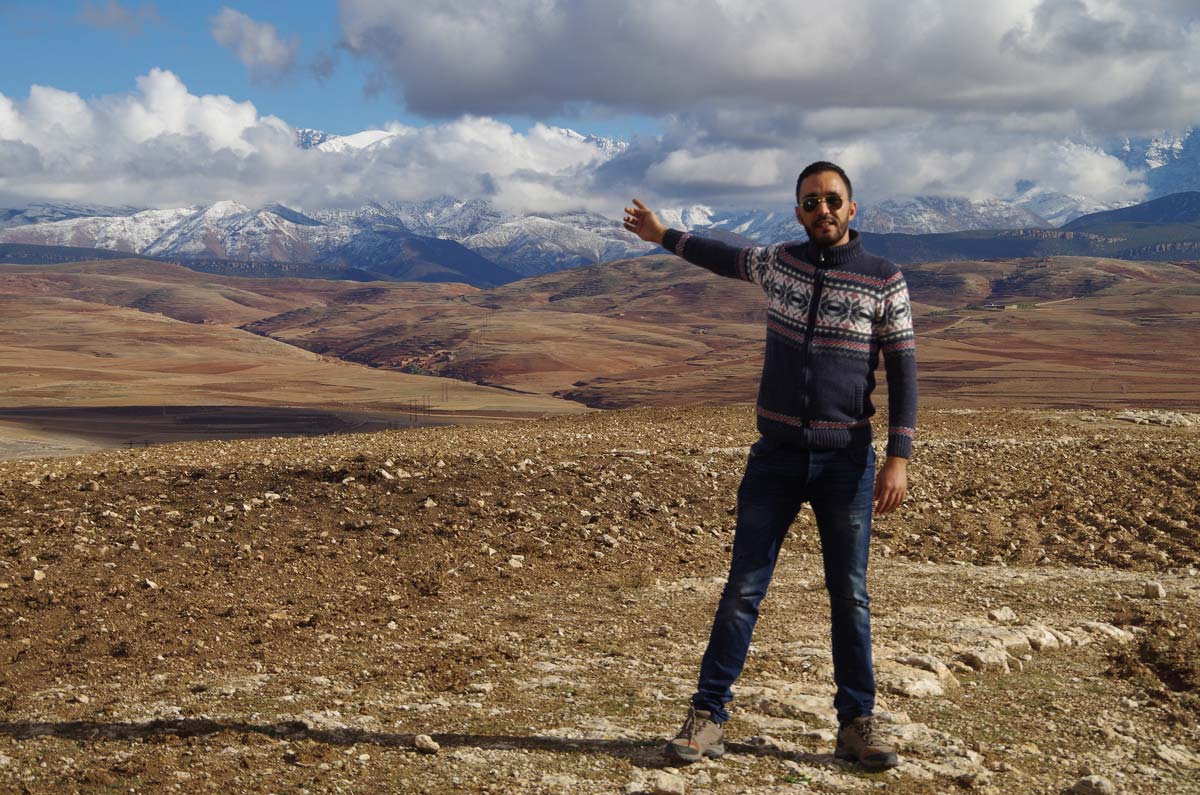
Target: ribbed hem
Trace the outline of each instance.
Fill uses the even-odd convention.
[[[887,452],[887,456],[894,456],[904,458],[910,458],[912,449],[912,436],[901,433],[889,433],[888,437]]]
[[[872,438],[872,428],[870,424],[849,428],[811,428],[798,427],[769,419],[760,415],[757,420],[757,428],[764,437],[779,439],[796,447],[819,450],[828,449],[840,449],[848,447],[871,444]]]

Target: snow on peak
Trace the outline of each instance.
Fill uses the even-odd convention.
[[[345,152],[355,150],[366,150],[385,144],[398,137],[400,133],[384,130],[366,130],[354,134],[335,137],[318,144],[315,148],[325,152]]]

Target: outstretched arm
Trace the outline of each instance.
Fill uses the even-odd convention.
[[[688,261],[722,276],[760,283],[765,260],[763,248],[737,248],[719,241],[696,236],[666,227],[654,212],[638,199],[634,198],[631,207],[625,207],[624,228],[644,240],[661,246]]]

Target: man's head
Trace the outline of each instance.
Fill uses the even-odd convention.
[[[796,192],[797,201],[796,214],[798,220],[814,243],[822,248],[844,244],[849,241],[849,221],[856,216],[856,204],[852,199],[852,186],[850,180],[839,166],[825,161],[817,161],[805,167],[797,179]]]

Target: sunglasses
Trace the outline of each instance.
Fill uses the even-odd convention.
[[[809,213],[814,212],[822,202],[832,211],[837,211],[843,206],[844,200],[839,194],[834,193],[830,193],[823,196],[806,196],[801,201],[800,206],[804,212]]]

